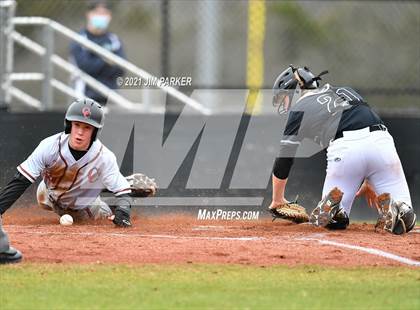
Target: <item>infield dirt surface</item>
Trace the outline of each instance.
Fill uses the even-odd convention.
[[[36,208],[17,208],[4,215],[4,224],[13,245],[24,253],[24,262],[57,263],[151,263],[166,264],[205,263],[259,265],[314,265],[337,266],[410,266],[414,268],[420,266],[420,237],[418,225],[411,233],[399,237],[385,232],[374,232],[374,224],[352,223],[346,231],[330,231],[305,224],[298,225],[285,221],[271,222],[269,218],[256,221],[200,221],[191,216],[185,215],[146,217],[139,215],[133,217],[133,227],[128,229],[116,228],[110,221],[95,222],[70,226],[60,226],[58,215]],[[369,253],[362,249],[379,250],[382,254]]]

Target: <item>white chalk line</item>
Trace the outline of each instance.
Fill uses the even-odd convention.
[[[30,232],[26,231],[19,231],[20,234],[45,235],[62,235],[66,236],[70,235],[83,236],[102,236],[125,237],[130,237],[151,238],[174,239],[211,240],[247,241],[251,241],[262,240],[266,238],[260,237],[217,237],[195,236],[180,236],[166,235],[144,234],[140,234],[132,233],[128,234],[120,233],[95,232],[56,232],[46,231],[40,232],[34,231]]]
[[[48,235],[60,235],[99,236],[128,237],[133,236],[143,238],[181,239],[198,240],[216,240],[239,241],[253,241],[270,240],[264,237],[257,237],[253,236],[247,237],[217,237],[195,236],[183,236],[144,234],[139,234],[133,233],[127,234],[123,233],[91,232],[54,232],[48,231],[40,232],[34,231],[30,232],[24,231],[25,232],[19,231],[19,233],[27,234]],[[326,234],[313,234],[309,236],[297,238],[294,240],[311,241],[316,241],[323,244],[360,251],[392,260],[412,266],[420,267],[420,261],[413,260],[405,257],[400,256],[384,251],[372,248],[359,246],[337,242],[332,240],[318,239],[316,238],[322,238],[326,236]],[[8,227],[19,227],[19,226],[11,225]]]
[[[194,231],[221,231],[226,230],[226,227],[224,226],[210,225],[202,226],[204,225],[199,226],[195,226],[191,229]]]
[[[338,242],[330,240],[317,239],[313,237],[305,237],[298,240],[316,241],[322,244],[330,245],[338,247],[356,250],[364,252],[382,257],[396,261],[405,264],[412,266],[420,267],[420,261],[414,260],[384,251],[372,248],[359,246],[343,243]]]

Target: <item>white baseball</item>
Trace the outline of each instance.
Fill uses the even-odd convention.
[[[60,224],[64,226],[69,226],[73,224],[73,220],[72,216],[68,214],[64,214],[64,215],[60,217]]]

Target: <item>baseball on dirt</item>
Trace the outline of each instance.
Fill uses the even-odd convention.
[[[73,218],[72,216],[68,214],[65,214],[60,217],[60,224],[64,226],[69,226],[73,224]]]

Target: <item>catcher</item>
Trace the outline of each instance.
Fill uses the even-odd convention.
[[[66,112],[64,124],[64,131],[44,139],[34,151],[23,163],[18,166],[16,175],[0,193],[0,214],[4,213],[24,192],[38,177],[43,176],[37,190],[37,200],[40,207],[54,212],[61,216],[65,214],[70,214],[76,222],[91,219],[99,219],[108,218],[116,225],[122,227],[132,226],[130,217],[131,211],[132,197],[144,197],[155,194],[157,186],[153,180],[141,174],[134,174],[126,178],[121,174],[114,154],[99,141],[98,136],[104,124],[104,115],[103,108],[93,100],[84,99],[73,102]],[[113,193],[115,197],[115,201],[111,207],[99,197],[103,189]]]
[[[416,217],[412,207],[410,194],[401,163],[392,138],[379,116],[373,112],[362,96],[350,87],[334,87],[328,84],[319,89],[319,80],[326,71],[316,76],[306,67],[296,68],[291,65],[277,77],[274,86],[273,104],[278,105],[279,113],[288,113],[288,119],[281,142],[279,157],[275,160],[272,177],[273,191],[272,202],[269,209],[275,218],[283,218],[298,222],[309,222],[314,225],[334,229],[345,229],[349,224],[349,216],[354,199],[358,195],[365,195],[370,206],[374,206],[378,209],[379,217],[376,226],[394,234],[401,234],[411,231],[415,225]],[[327,147],[327,168],[321,200],[309,217],[304,208],[295,203],[289,203],[284,196],[288,177],[298,148],[304,138],[314,141],[322,147]],[[381,193],[378,197],[375,193]]]

